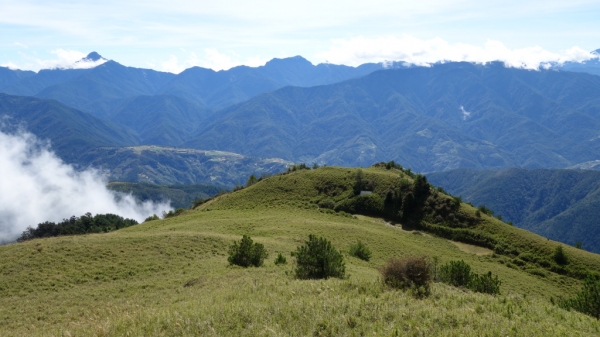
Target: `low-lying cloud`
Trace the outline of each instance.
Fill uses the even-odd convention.
[[[22,58],[22,64],[18,64],[11,62],[4,63],[2,66],[14,69],[25,69],[37,71],[44,69],[88,69],[93,68],[107,62],[107,59],[101,58],[95,61],[93,60],[86,59],[86,54],[82,52],[73,50],[66,50],[59,48],[50,52],[57,57],[54,59],[45,60],[38,57],[23,53],[20,53]]]
[[[555,63],[560,64],[567,62],[583,62],[599,56],[576,46],[558,53],[549,52],[538,46],[523,48],[511,49],[507,47],[500,41],[489,40],[482,46],[477,46],[461,43],[451,44],[440,38],[425,40],[407,35],[401,37],[391,36],[371,39],[363,37],[358,37],[350,39],[339,39],[333,40],[330,49],[316,55],[319,59],[336,64],[343,64],[356,66],[368,62],[379,62],[400,61],[419,66],[428,66],[437,62],[450,61],[463,61],[483,64],[494,61],[500,61],[509,67],[528,69],[535,69],[546,68]]]
[[[35,227],[39,223],[46,221],[56,222],[74,215],[79,216],[89,212],[93,214],[111,213],[141,221],[150,215],[171,209],[169,203],[137,202],[131,195],[117,194],[107,189],[104,181],[98,173],[92,170],[78,172],[71,166],[61,161],[50,149],[47,143],[40,142],[33,134],[20,131],[11,133],[0,131],[0,244],[14,240],[29,226]]]

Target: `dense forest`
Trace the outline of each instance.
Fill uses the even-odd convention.
[[[60,222],[56,223],[48,221],[38,224],[36,228],[28,227],[16,241],[21,242],[37,238],[51,237],[69,235],[78,235],[90,233],[97,233],[108,232],[139,224],[136,220],[124,218],[114,214],[98,214],[93,217],[91,213],[87,213],[79,217],[73,216]]]

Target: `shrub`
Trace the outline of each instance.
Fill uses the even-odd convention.
[[[143,221],[145,222],[157,220],[161,219],[155,214],[152,214],[154,215],[148,217]]]
[[[365,261],[369,261],[371,256],[371,252],[369,248],[363,243],[359,240],[354,244],[350,246],[349,253],[352,256],[356,257]]]
[[[254,266],[257,267],[261,266],[268,255],[263,245],[259,243],[254,243],[252,239],[247,235],[243,235],[243,237],[239,243],[235,242],[229,249],[229,254],[228,261],[230,265],[236,265],[244,267]]]
[[[492,294],[500,294],[500,286],[501,282],[497,276],[493,276],[490,270],[487,274],[479,275],[475,273],[471,274],[471,279],[468,288],[476,292]]]
[[[335,202],[329,199],[325,199],[318,202],[318,205],[320,208],[333,209],[335,208]]]
[[[556,247],[556,248],[553,255],[553,259],[557,264],[562,265],[566,265],[568,262],[568,258],[562,247],[560,245]]]
[[[279,253],[274,262],[275,265],[286,264],[287,264],[287,261],[285,257],[280,253]]]
[[[251,174],[248,179],[246,183],[246,187],[247,187],[251,186],[258,182],[258,178],[253,174]]]
[[[332,246],[331,242],[322,237],[318,238],[311,234],[303,246],[299,246],[296,251],[291,254],[296,257],[296,267],[295,274],[298,279],[320,279],[332,277],[343,278],[345,275],[345,266],[342,254]]]
[[[186,210],[182,208],[179,208],[175,210],[176,211],[171,210],[168,212],[163,211],[162,214],[164,219],[173,217],[177,216],[181,214]]]
[[[432,277],[432,266],[428,258],[424,256],[411,256],[413,257],[397,258],[391,258],[387,263],[380,271],[383,277],[383,282],[394,288],[404,289],[409,288],[413,289],[416,295],[423,296],[428,294]]]
[[[471,276],[471,268],[468,264],[461,260],[462,261],[452,261],[440,267],[439,272],[440,281],[447,284],[458,287],[467,287],[469,284]]]
[[[499,280],[497,276],[492,276],[491,272],[481,275],[471,272],[471,268],[468,264],[461,260],[462,261],[451,261],[439,268],[439,278],[441,282],[458,287],[464,287],[476,292],[492,294],[499,294],[501,281]]]
[[[559,300],[558,306],[568,310],[572,309],[594,317],[600,320],[600,278],[596,275],[589,274],[584,281],[584,284],[581,290],[574,298],[565,300]]]

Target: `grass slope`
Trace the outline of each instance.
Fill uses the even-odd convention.
[[[499,262],[502,257],[482,256],[466,253],[447,240],[427,234],[419,235],[368,217],[355,218],[320,210],[311,202],[322,198],[314,186],[327,181],[339,187],[351,182],[355,170],[323,168],[272,177],[243,190],[220,196],[177,217],[149,222],[107,234],[43,239],[0,247],[0,335],[59,335],[138,336],[161,335],[193,336],[342,335],[426,336],[433,335],[495,336],[549,335],[566,336],[599,334],[600,328],[596,319],[557,308],[548,301],[550,296],[569,295],[579,287],[579,280],[559,275],[538,276]],[[418,300],[403,292],[382,288],[377,270],[388,258],[408,255],[438,256],[441,263],[462,258],[480,273],[490,270],[502,280],[502,295],[496,297],[473,293],[436,284],[429,299]],[[359,238],[374,252],[371,261],[367,262],[345,255],[349,278],[344,280],[298,281],[290,277],[291,265],[275,266],[272,259],[280,252],[287,255],[306,239],[309,233],[325,236],[344,251]],[[245,233],[264,245],[270,254],[266,267],[245,269],[227,266],[226,248]],[[547,240],[487,218],[489,228],[533,245],[541,245]],[[597,255],[564,247],[570,258],[600,271],[600,259]],[[400,177],[399,170],[365,169],[365,176],[383,182]]]

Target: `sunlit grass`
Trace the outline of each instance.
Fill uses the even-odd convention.
[[[238,192],[224,196],[177,217],[145,223],[107,234],[51,238],[0,247],[0,336],[72,335],[146,336],[249,335],[350,335],[419,336],[442,335],[471,336],[592,335],[600,333],[597,320],[578,313],[564,311],[551,304],[550,297],[569,296],[579,288],[580,281],[552,273],[544,277],[525,272],[508,264],[508,258],[495,255],[480,256],[463,251],[447,240],[429,235],[416,235],[368,217],[355,218],[323,213],[310,202],[319,199],[310,184],[329,170],[343,182],[348,174],[346,170],[327,169],[273,178]],[[429,299],[417,300],[408,293],[386,289],[381,284],[378,270],[390,257],[421,255],[439,258],[440,264],[453,260],[466,260],[478,274],[491,271],[502,280],[500,296],[477,294],[436,284]],[[369,247],[373,254],[369,262],[345,255],[348,278],[344,280],[300,281],[292,279],[293,258],[288,254],[304,242],[311,233],[328,238],[336,247],[344,252],[359,239]],[[244,234],[265,245],[270,255],[264,267],[247,269],[227,266],[227,247]],[[571,255],[592,266],[599,261],[597,254]],[[290,194],[284,179],[295,179],[299,193]],[[288,265],[275,266],[273,261],[279,252],[288,258]],[[536,244],[541,238],[527,234],[517,239]],[[506,225],[508,233],[519,233]]]

